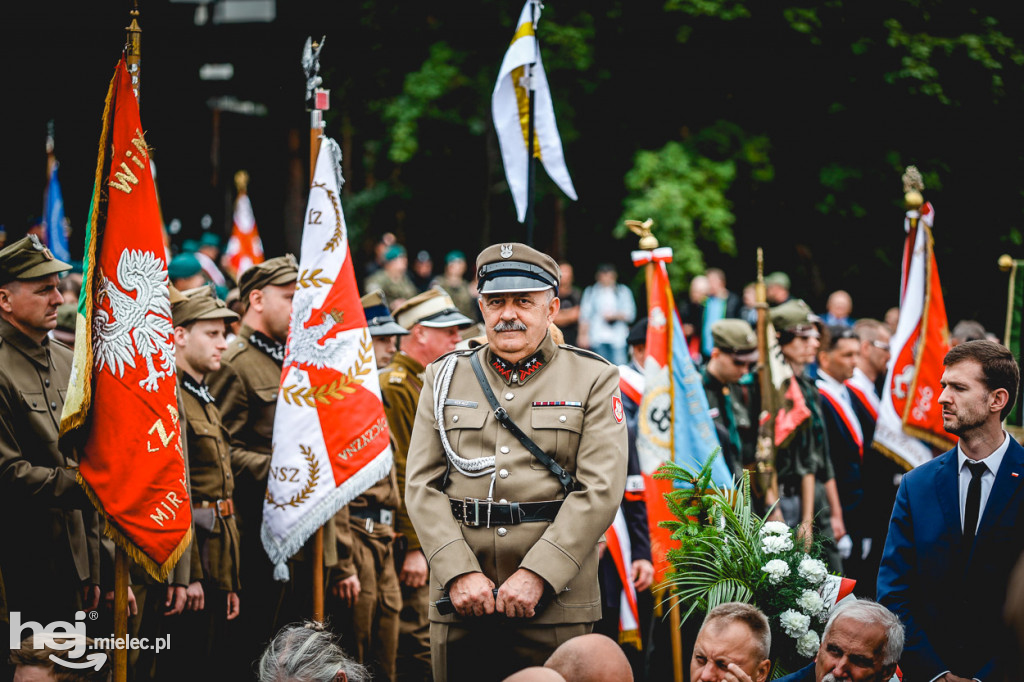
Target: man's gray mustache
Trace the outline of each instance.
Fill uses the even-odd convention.
[[[516,319],[512,321],[499,321],[493,328],[493,332],[520,331],[527,331],[528,329],[526,325]]]

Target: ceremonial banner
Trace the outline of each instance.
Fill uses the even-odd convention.
[[[333,140],[322,138],[306,211],[298,275],[275,418],[271,470],[264,506],[262,538],[278,580],[288,580],[287,560],[338,510],[388,474],[392,466],[389,431],[382,404],[372,343],[358,293],[339,195],[341,183],[340,150]],[[298,472],[294,475],[276,475],[272,472]]]
[[[57,177],[58,163],[54,161],[51,169],[50,178],[45,198],[44,227],[45,240],[53,255],[59,260],[66,262],[70,261],[70,257],[65,226],[66,222],[61,188]]]
[[[636,590],[632,578],[632,550],[626,521],[620,506],[617,510],[613,523],[606,533],[607,550],[613,561],[622,587],[619,608],[619,629],[618,640],[620,644],[628,644],[639,650],[641,646],[641,635],[639,631],[639,621]]]
[[[1006,321],[1004,339],[1004,344],[1013,354],[1019,364],[1024,364],[1021,357],[1024,320],[1024,275],[1020,268],[1024,261],[1013,260],[1010,265]],[[1004,422],[1007,428],[1017,429],[1016,437],[1024,425],[1024,409],[1021,405],[1023,392],[1019,386],[1014,406]]]
[[[123,57],[111,82],[104,111],[93,195],[86,235],[83,286],[79,303],[72,377],[61,421],[61,436],[71,438],[80,451],[79,481],[106,520],[106,533],[157,580],[164,580],[190,541],[192,520],[177,408],[174,347],[167,272],[156,196],[136,98]]]
[[[875,447],[909,469],[933,458],[932,449],[922,441],[944,451],[956,444],[956,439],[943,430],[941,408],[937,402],[941,389],[939,382],[944,369],[942,361],[950,346],[947,319],[934,255],[931,228],[934,218],[934,211],[930,203],[925,203],[919,210],[908,211],[905,226],[907,233],[904,250],[899,323],[890,343],[892,356],[881,399],[874,441]]]
[[[233,218],[233,228],[225,250],[226,255],[237,280],[247,268],[264,262],[264,253],[250,200],[248,196],[245,184],[247,176],[240,172],[236,175],[236,183],[238,187],[238,193],[235,204]]]
[[[535,138],[532,155],[540,160],[549,176],[569,198],[576,200],[577,196],[567,169],[554,114],[551,95],[542,62],[535,29],[540,17],[540,3],[526,0],[510,45],[504,57],[492,96],[492,116],[502,155],[507,181],[513,197],[519,222],[524,222],[527,208],[529,90],[528,76],[529,65],[533,63],[534,115]],[[536,20],[531,20],[531,5],[535,6]]]
[[[682,482],[653,479],[652,474],[668,459],[697,473],[714,452],[713,481],[718,486],[733,487],[732,475],[719,450],[719,445],[700,376],[693,365],[675,308],[665,264],[671,260],[671,248],[660,248],[653,251],[633,251],[634,266],[646,265],[647,278],[648,320],[644,369],[644,391],[639,411],[637,433],[637,450],[645,481],[645,492],[656,582],[660,582],[670,567],[665,557],[668,549],[675,545],[670,539],[671,533],[658,525],[662,521],[676,520],[668,509],[664,496]]]

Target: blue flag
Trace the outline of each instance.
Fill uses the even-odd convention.
[[[695,472],[700,471],[713,452],[720,447],[700,374],[694,365],[688,351],[688,346],[678,316],[672,314],[673,336],[671,357],[673,392],[675,399],[674,422],[674,446],[676,463]],[[719,449],[712,466],[712,480],[716,486],[733,488],[733,475]]]
[[[62,194],[57,175],[58,164],[54,163],[46,193],[44,221],[45,227],[45,236],[47,244],[56,259],[66,262],[70,260],[67,237],[65,230],[65,215]]]

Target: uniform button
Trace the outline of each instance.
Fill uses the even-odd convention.
[[[505,469],[501,469],[498,474],[500,478],[504,479],[508,477],[509,476],[509,472]]]
[[[45,381],[44,379],[45,386],[48,387],[50,386],[50,381],[51,380],[47,379]]]
[[[507,392],[504,397],[505,397],[506,400],[511,400],[514,398],[514,394],[511,392]]]
[[[507,446],[504,446],[500,447],[500,452],[503,454],[507,454],[511,451],[510,450]]]
[[[458,415],[454,415],[452,418],[453,423],[454,422],[458,422],[459,421],[459,417]]]
[[[497,533],[499,537],[504,537],[508,534],[506,533],[508,532],[506,528],[502,527],[497,530]]]
[[[499,504],[508,504],[508,500],[503,498],[499,500]]]
[[[53,401],[51,401],[50,406],[52,410],[55,410],[57,406],[55,402]]]
[[[567,421],[567,417],[564,415],[560,415],[559,417],[559,421],[563,423]]]
[[[35,407],[37,406],[37,402],[33,401],[32,406]]]

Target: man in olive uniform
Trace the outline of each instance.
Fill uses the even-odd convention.
[[[392,307],[397,307],[401,305],[407,300],[417,295],[419,291],[408,275],[408,260],[405,248],[398,244],[394,244],[388,248],[384,255],[384,263],[382,268],[367,278],[364,285],[364,289],[367,293],[378,290],[383,292]]]
[[[406,502],[430,566],[432,660],[436,680],[500,680],[519,668],[542,664],[561,642],[589,631],[602,614],[597,576],[599,539],[611,523],[626,486],[627,437],[617,368],[590,351],[554,344],[547,327],[558,311],[559,268],[552,258],[520,243],[488,246],[478,257],[476,264],[488,345],[451,354],[427,368],[409,453]]]
[[[387,475],[349,504],[335,519],[339,561],[335,571],[337,577],[327,604],[328,614],[341,636],[347,651],[358,661],[370,667],[375,681],[392,682],[396,679],[396,664],[399,628],[399,615],[402,605],[402,597],[395,565],[395,515],[401,503],[395,470],[394,466]],[[389,312],[382,292],[376,291],[362,297],[362,303],[369,331],[373,340],[378,369],[383,366],[379,355],[380,339],[389,340],[384,349],[389,361],[394,353],[394,339],[409,332],[396,323]]]
[[[820,333],[815,323],[819,320],[803,300],[792,299],[769,310],[770,320],[778,335],[780,350],[795,376],[809,415],[798,427],[787,445],[776,450],[776,465],[780,495],[779,506],[786,522],[806,537],[812,530],[820,536],[830,570],[841,573],[842,565],[836,541],[846,534],[831,460],[825,423],[820,402],[820,395],[812,380],[805,373],[805,367],[813,361],[820,346]]]
[[[756,334],[747,322],[740,319],[726,318],[713,323],[710,331],[713,344],[710,357],[702,372],[702,379],[711,415],[716,425],[726,461],[734,475],[739,475],[744,465],[754,461],[758,431],[756,418],[760,408],[752,403],[754,383],[750,382],[750,368],[758,362],[759,354]]]
[[[95,608],[99,597],[99,566],[98,519],[88,498],[76,481],[77,461],[58,449],[58,430],[72,362],[72,350],[47,336],[56,327],[58,306],[64,301],[58,289],[58,274],[72,268],[59,260],[33,235],[15,242],[0,251],[0,511],[4,520],[0,527],[0,623],[8,624],[11,612],[20,612],[20,622],[74,621],[75,610]]]
[[[270,259],[245,271],[239,279],[239,293],[244,309],[241,328],[229,344],[218,369],[209,376],[209,387],[230,437],[232,469],[237,479],[238,524],[241,541],[242,563],[242,582],[245,586],[246,616],[233,627],[232,640],[238,656],[247,666],[258,657],[262,646],[283,624],[309,617],[312,612],[312,569],[307,559],[312,542],[289,560],[290,582],[284,583],[273,580],[273,568],[262,545],[261,534],[263,506],[271,460],[273,428],[284,355],[298,270],[295,258],[291,254]],[[337,560],[334,543],[324,542],[324,560],[327,567],[333,566]],[[324,524],[328,538],[334,533],[334,521]]]
[[[185,414],[189,472],[195,537],[192,546],[191,581],[187,590],[187,612],[180,624],[187,651],[196,651],[201,661],[189,660],[188,665],[226,674],[224,648],[227,623],[239,614],[240,566],[239,536],[234,517],[234,483],[228,434],[222,425],[219,412],[205,382],[206,375],[219,368],[221,355],[226,348],[226,323],[238,318],[214,293],[211,286],[185,292],[185,299],[172,305],[178,387]]]
[[[433,288],[410,299],[394,311],[399,325],[410,333],[401,340],[401,349],[380,375],[381,392],[390,431],[400,496],[405,494],[409,445],[418,402],[423,386],[425,366],[454,349],[460,340],[459,328],[473,323],[458,311],[450,297],[439,288]],[[402,507],[398,512],[395,529],[401,536],[398,560],[402,602],[398,655],[398,675],[401,680],[430,680],[430,628],[428,614],[429,590],[427,584],[427,561],[407,511]]]

